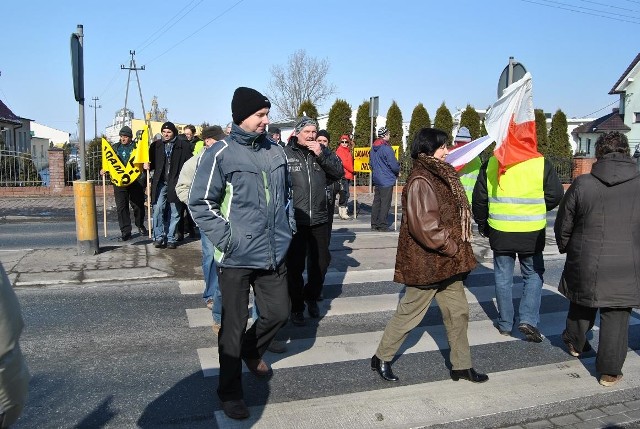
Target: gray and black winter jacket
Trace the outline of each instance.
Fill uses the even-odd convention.
[[[222,267],[261,269],[275,269],[285,258],[295,227],[291,202],[291,190],[289,185],[286,158],[283,148],[269,140],[264,133],[248,133],[233,123],[230,136],[217,142],[201,155],[189,194],[189,208],[194,220],[215,246],[214,257],[218,265]]]

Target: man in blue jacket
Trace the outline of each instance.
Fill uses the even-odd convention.
[[[230,135],[214,144],[201,155],[189,194],[189,208],[202,233],[213,243],[220,290],[222,295],[222,323],[218,338],[219,359],[220,365],[218,393],[226,415],[236,420],[249,417],[249,411],[243,400],[242,377],[242,360],[254,375],[263,377],[270,374],[270,368],[261,358],[278,331],[287,321],[289,313],[289,299],[285,258],[295,227],[288,177],[286,158],[283,148],[267,138],[266,129],[271,102],[263,95],[252,88],[240,87],[234,93],[231,105],[233,122]],[[261,315],[245,334],[248,315],[249,292],[252,285]]]
[[[378,132],[378,139],[374,141],[370,154],[370,166],[372,173],[372,180],[374,187],[374,198],[372,206],[371,221],[371,229],[383,232],[389,231],[388,222],[387,218],[391,203],[393,188],[400,171],[400,166],[389,143],[390,132],[386,127],[381,127]]]

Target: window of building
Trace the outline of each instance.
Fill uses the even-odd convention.
[[[640,112],[634,112],[634,122],[636,123],[640,122]]]
[[[580,154],[583,150],[582,145],[582,138],[580,137],[578,137],[578,151]]]
[[[586,153],[589,154],[590,154],[591,143],[591,139],[589,137],[587,140],[587,148]]]

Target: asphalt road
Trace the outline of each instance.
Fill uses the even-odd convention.
[[[23,308],[26,326],[21,342],[33,376],[29,403],[15,428],[122,428],[139,427],[218,428],[214,413],[221,408],[215,392],[218,377],[203,377],[197,350],[215,346],[217,341],[209,326],[190,327],[185,310],[203,307],[199,295],[182,295],[176,281],[149,283],[114,284],[102,283],[88,287],[76,286],[16,289]],[[245,374],[243,379],[247,404],[252,406],[334,396],[348,393],[374,391],[390,387],[368,369],[368,358],[351,361],[281,369],[267,382]],[[551,338],[551,344],[543,348],[520,340],[504,344],[484,344],[473,348],[475,364],[478,369],[489,373],[522,366],[526,367],[563,361],[568,355],[558,346],[559,338]],[[326,317],[301,329],[288,324],[278,337],[290,340],[321,338],[383,330],[392,311]],[[448,375],[441,350],[403,355],[393,368],[409,385],[424,380],[446,380]],[[325,288],[325,299],[360,297],[401,291],[401,286],[391,282],[370,282],[348,286],[329,286]],[[559,277],[563,260],[547,261],[546,284],[553,284]],[[563,300],[551,296],[546,304],[545,311],[560,311],[567,306]],[[481,319],[490,308],[478,303],[471,306],[471,320]],[[428,311],[422,326],[439,323],[439,310]],[[276,355],[270,355],[272,364],[280,358]],[[485,282],[485,276],[479,276],[476,281]]]

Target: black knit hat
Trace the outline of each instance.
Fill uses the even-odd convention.
[[[234,124],[239,125],[244,120],[259,110],[265,108],[270,108],[271,104],[267,97],[252,88],[244,87],[240,87],[235,90],[231,103],[232,117]]]
[[[119,136],[127,136],[131,138],[133,138],[133,136],[132,129],[128,126],[124,125],[119,132]]]
[[[318,137],[322,136],[326,137],[327,140],[330,144],[330,135],[328,131],[323,129],[319,131],[318,130],[316,137]]]
[[[172,122],[168,121],[162,124],[161,131],[165,129],[168,129],[172,131],[174,136],[174,137],[178,135],[178,131],[176,127]]]

